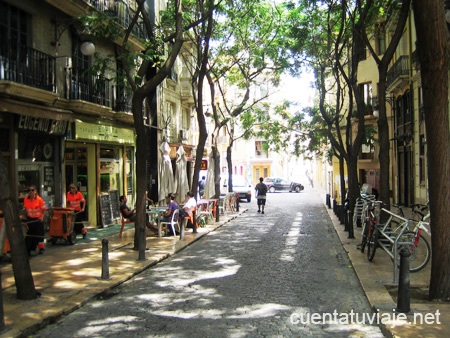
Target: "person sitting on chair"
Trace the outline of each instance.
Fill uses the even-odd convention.
[[[172,194],[172,193],[167,196],[168,207],[166,212],[162,214],[162,215],[160,219],[161,222],[171,222],[172,218],[172,215],[175,210],[179,209],[179,205],[178,204],[175,200],[175,194]],[[174,221],[178,221],[178,215],[176,215]]]
[[[119,200],[121,204],[120,207],[120,211],[123,216],[123,217],[132,222],[136,222],[137,218],[136,212],[136,208],[132,209],[129,208],[126,203],[127,203],[127,197],[125,196],[121,196],[120,195]],[[146,224],[147,228],[154,232],[158,229],[147,221]]]
[[[130,209],[127,205],[127,197],[122,195],[122,196],[119,197],[119,200],[121,204],[120,207],[120,211],[124,218],[128,219],[130,221],[136,221],[136,209]]]
[[[187,200],[183,206],[183,208],[182,208],[191,218],[192,220],[192,213],[194,209],[197,205],[197,202],[195,198],[193,193],[189,191],[189,192],[186,193],[186,198]],[[193,228],[193,225],[190,219],[189,218],[187,225],[188,228]]]

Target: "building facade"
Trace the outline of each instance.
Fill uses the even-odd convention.
[[[135,133],[130,104],[131,94],[119,80],[117,75],[123,66],[115,51],[117,41],[97,40],[92,42],[80,23],[79,17],[93,11],[99,11],[112,16],[120,26],[126,27],[135,11],[136,2],[125,0],[114,1],[100,0],[24,0],[19,2],[10,0],[0,0],[0,149],[7,164],[10,180],[20,203],[25,195],[28,185],[35,184],[48,206],[65,206],[65,194],[70,183],[75,183],[87,200],[85,220],[91,227],[106,226],[118,220],[117,199],[119,195],[127,195],[130,203],[134,205],[136,180],[135,173]],[[153,108],[157,111],[157,126],[167,128],[156,128],[150,137],[150,158],[155,159],[148,164],[150,179],[147,183],[149,192],[157,192],[158,178],[158,147],[163,140],[169,141],[172,150],[183,144],[190,156],[191,146],[186,144],[191,112],[188,98],[182,102],[181,81],[179,75],[182,71],[182,63],[178,61],[170,77],[165,81],[152,99]],[[138,20],[129,42],[137,49],[144,47],[139,39],[144,38],[142,22]],[[157,20],[156,15],[166,4],[162,1],[148,1],[147,5],[152,20]],[[112,55],[117,55],[108,61],[108,67],[102,70],[97,66]],[[170,114],[172,123],[163,125]],[[174,166],[176,151],[171,156]],[[102,201],[110,201],[106,206]]]

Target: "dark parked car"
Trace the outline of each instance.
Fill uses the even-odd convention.
[[[299,192],[303,190],[304,190],[304,186],[301,184],[296,182],[292,182],[284,179],[271,177],[266,177],[263,182],[267,185],[268,189],[268,191],[272,193],[276,191],[287,191],[291,192],[294,191],[298,193]]]

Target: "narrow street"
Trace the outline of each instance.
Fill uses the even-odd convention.
[[[269,193],[265,215],[257,213],[256,200],[241,205],[247,212],[173,256],[150,268],[114,290],[104,297],[93,301],[37,333],[33,337],[146,337],[150,336],[167,337],[384,337],[378,327],[363,324],[362,316],[372,312],[348,259],[337,236],[320,195],[307,186],[302,193]],[[334,324],[326,314],[338,316],[338,322]],[[351,313],[358,314],[357,320]]]

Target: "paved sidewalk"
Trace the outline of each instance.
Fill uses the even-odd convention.
[[[199,229],[197,234],[192,233],[191,229],[187,230],[184,241],[179,240],[179,236],[175,237],[147,237],[147,250],[145,254],[146,260],[139,261],[139,252],[133,250],[134,228],[131,224],[120,239],[119,236],[120,224],[89,232],[87,240],[82,240],[80,235],[77,239],[77,245],[47,245],[48,249],[44,255],[32,257],[30,262],[36,289],[42,293],[41,297],[34,300],[26,301],[17,300],[11,263],[1,265],[5,330],[0,337],[26,337],[37,330],[80,307],[94,297],[101,297],[107,295],[108,290],[122,283],[165,258],[181,250],[203,236],[233,219],[246,210],[242,208],[239,213],[221,215],[220,222],[215,222]],[[110,279],[101,279],[102,273],[102,238],[107,238],[109,242],[109,273]]]
[[[355,227],[354,232],[356,239],[348,239],[348,232],[344,232],[344,225],[339,222],[332,209],[328,209],[335,228],[348,255],[374,312],[378,312],[382,319],[394,318],[393,312],[397,320],[387,321],[381,327],[387,336],[398,337],[450,337],[450,303],[440,302],[432,302],[427,300],[427,293],[429,284],[431,261],[422,271],[410,274],[410,303],[411,313],[406,314],[406,320],[402,318],[403,314],[393,311],[397,306],[397,283],[394,283],[393,263],[388,255],[379,247],[372,263],[367,260],[366,250],[363,254],[356,246],[361,242],[361,228]],[[440,315],[436,317],[437,310]],[[440,324],[436,323],[438,319]]]

